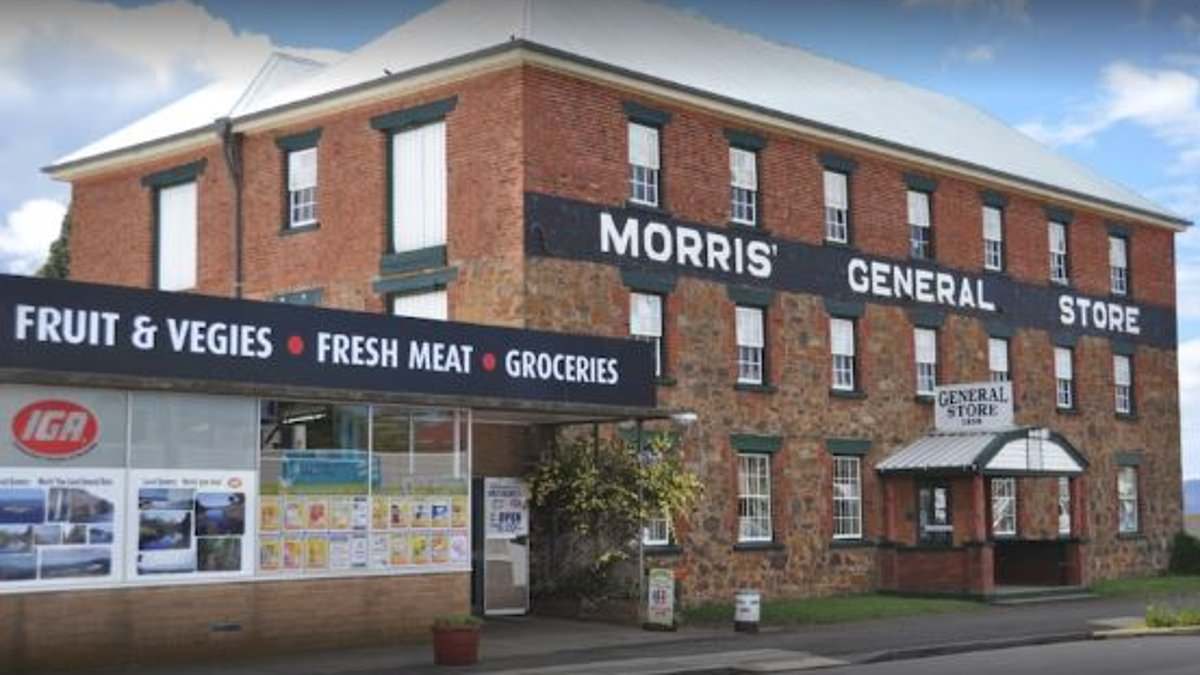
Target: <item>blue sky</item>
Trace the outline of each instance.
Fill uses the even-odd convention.
[[[1082,3],[1053,0],[776,0],[660,0],[718,21],[969,101],[1075,159],[1194,220],[1200,220],[1200,0],[1094,0]],[[286,47],[333,59],[331,50],[350,51],[434,3],[430,0],[291,0],[283,12],[279,2],[244,0],[95,2],[83,0],[42,0],[0,5],[0,125],[0,145],[0,271],[26,272],[36,268],[70,198],[67,188],[41,175],[37,168],[214,79],[253,71],[272,48]],[[1181,391],[1184,414],[1185,474],[1200,477],[1200,414],[1188,415],[1190,409],[1200,410],[1200,234],[1194,232],[1178,237]]]

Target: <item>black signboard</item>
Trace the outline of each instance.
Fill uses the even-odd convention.
[[[866,254],[849,246],[811,244],[777,238],[751,227],[717,227],[676,221],[661,212],[633,207],[611,207],[535,193],[525,193],[527,255],[597,262],[629,269],[690,275],[724,283],[814,294],[835,301],[858,301],[928,308],[998,321],[1014,328],[1033,328],[1066,335],[1092,335],[1174,349],[1176,345],[1176,321],[1173,307],[1134,303],[1131,298],[1087,296],[1066,287],[1019,282],[1004,273],[969,273],[924,261],[890,259]]]
[[[0,368],[271,385],[646,407],[655,406],[652,346],[631,340],[589,337],[304,307],[279,303],[256,302],[0,275]]]

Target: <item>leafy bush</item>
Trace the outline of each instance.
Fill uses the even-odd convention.
[[[1175,535],[1172,545],[1169,566],[1170,572],[1174,574],[1200,575],[1200,540],[1184,532],[1180,532]]]

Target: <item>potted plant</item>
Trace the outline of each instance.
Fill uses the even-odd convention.
[[[434,659],[435,665],[452,666],[463,666],[478,663],[481,621],[477,617],[467,614],[444,615],[435,619],[432,629],[433,635]]]

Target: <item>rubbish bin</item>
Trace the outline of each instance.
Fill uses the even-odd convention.
[[[735,631],[754,633],[758,632],[760,616],[761,594],[755,590],[744,589],[737,592],[735,596],[735,616],[734,627]]]

